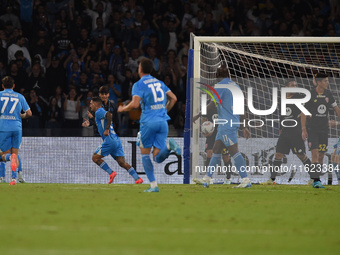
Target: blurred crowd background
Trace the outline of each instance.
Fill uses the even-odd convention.
[[[24,121],[24,136],[93,136],[97,132],[92,128],[82,128],[81,124],[87,113],[91,98],[97,95],[100,86],[108,86],[111,99],[117,104],[131,100],[131,86],[139,79],[137,71],[139,58],[146,57],[153,59],[155,69],[152,75],[162,80],[178,96],[178,101],[170,114],[170,136],[183,136],[186,92],[186,76],[190,33],[207,36],[340,36],[340,0],[317,1],[293,0],[282,1],[258,0],[133,0],[0,0],[0,77],[11,75],[15,80],[15,91],[22,93],[26,98],[33,112],[33,117]],[[139,128],[140,108],[129,113],[121,114],[118,134],[122,136],[134,136]]]

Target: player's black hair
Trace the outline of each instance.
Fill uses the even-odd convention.
[[[328,77],[329,76],[325,73],[319,73],[321,72],[317,73],[314,75],[314,76],[317,82],[319,82]]]
[[[153,70],[153,61],[151,59],[147,58],[142,58],[140,61],[141,69],[142,67],[142,72],[146,74],[150,74]]]
[[[13,88],[14,83],[14,79],[10,76],[7,76],[3,78],[2,81],[4,88],[10,89]]]
[[[109,94],[109,88],[106,86],[101,86],[99,89],[99,94]]]
[[[228,77],[228,72],[227,65],[224,63],[223,63],[219,66],[221,67],[218,67],[216,74],[217,78],[224,78]]]
[[[92,100],[93,102],[98,104],[102,105],[102,100],[101,99],[97,97],[93,97]]]

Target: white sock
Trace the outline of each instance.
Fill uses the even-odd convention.
[[[157,186],[157,182],[155,181],[153,181],[150,183],[151,187],[152,188],[158,187]]]

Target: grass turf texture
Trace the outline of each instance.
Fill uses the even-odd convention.
[[[340,186],[329,186],[325,189],[313,189],[309,186],[293,186],[289,185],[265,186],[256,185],[249,189],[234,189],[225,185],[213,185],[208,189],[195,185],[160,185],[160,193],[143,193],[149,185],[81,185],[59,184],[19,184],[13,187],[3,183],[0,187],[1,207],[0,236],[0,254],[4,255],[39,254],[50,255],[126,254],[252,254],[339,254],[340,248],[339,232],[340,228]]]

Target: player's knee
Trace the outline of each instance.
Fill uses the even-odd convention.
[[[100,158],[101,157],[97,154],[93,154],[92,159],[92,161],[96,163]]]

